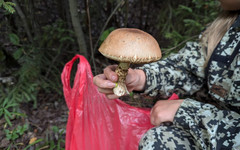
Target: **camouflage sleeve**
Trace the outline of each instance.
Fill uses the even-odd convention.
[[[193,137],[197,140],[204,150],[210,147],[210,149],[223,149],[236,148],[240,148],[240,114],[233,111],[225,110],[220,110],[214,106],[210,104],[206,104],[190,99],[185,99],[181,106],[177,112],[174,119],[174,125],[190,132]]]
[[[186,95],[190,95],[201,88],[205,76],[204,73],[204,64],[205,60],[203,52],[200,45],[196,42],[188,42],[185,47],[180,50],[177,54],[173,54],[166,58],[154,63],[146,64],[138,69],[145,71],[146,77],[146,82],[144,94],[151,96],[163,95],[170,96],[174,92],[181,96]]]

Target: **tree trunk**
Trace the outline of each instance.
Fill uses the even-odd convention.
[[[77,9],[77,1],[75,0],[69,0],[69,4],[70,10],[72,21],[73,28],[77,37],[77,41],[79,46],[80,52],[83,55],[87,58],[88,58],[88,55],[86,43],[84,37],[84,36],[81,25],[79,15]]]
[[[39,39],[40,35],[40,28],[38,22],[38,21],[35,16],[35,11],[34,0],[29,0],[28,5],[29,3],[29,12],[28,10],[30,19],[31,25],[30,23],[31,27],[33,33],[34,31],[34,37],[38,37]],[[33,44],[38,44],[38,42],[37,42]]]
[[[16,10],[20,17],[23,22],[24,30],[25,28],[28,37],[31,42],[33,42],[33,38],[28,24],[27,21],[26,17],[21,8],[17,0],[13,0],[13,2],[14,2],[16,6],[15,5]]]

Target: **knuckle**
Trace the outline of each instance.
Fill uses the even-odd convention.
[[[109,67],[107,67],[103,69],[104,74],[108,68]]]
[[[97,88],[98,92],[102,93],[102,89],[101,88]]]
[[[162,118],[162,114],[161,113],[157,113],[156,116],[159,120],[160,119]]]
[[[93,78],[93,82],[95,85],[97,81],[95,80],[97,80],[97,76],[94,76]]]

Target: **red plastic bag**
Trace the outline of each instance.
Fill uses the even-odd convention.
[[[63,89],[66,102],[69,109],[69,114],[66,132],[66,150],[137,150],[139,141],[142,135],[148,130],[153,127],[150,122],[150,109],[142,109],[131,106],[118,99],[112,100],[107,99],[104,95],[98,92],[97,88],[92,81],[93,77],[90,66],[86,59],[80,55],[76,55],[73,59],[66,64],[61,75],[63,85]],[[78,64],[73,87],[70,87],[70,76],[73,63],[79,58],[79,64]]]

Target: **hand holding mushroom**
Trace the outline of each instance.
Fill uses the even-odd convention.
[[[113,93],[118,96],[122,96],[129,93],[126,85],[126,80],[127,74],[129,80],[127,83],[128,84],[132,82],[136,86],[142,83],[136,83],[140,81],[145,83],[145,76],[142,70],[136,70],[128,69],[131,63],[139,64],[148,63],[159,60],[161,57],[161,51],[159,46],[156,40],[149,34],[145,32],[138,29],[130,28],[121,28],[113,31],[108,36],[98,50],[106,57],[111,59],[120,62],[115,71],[118,77],[115,80],[110,77],[115,75],[109,70],[114,70],[113,66],[105,69],[104,74],[99,75],[94,78],[94,82],[99,88],[104,93],[110,93],[109,90],[110,87],[113,88]],[[133,86],[131,90],[135,90],[136,87]],[[117,81],[114,88],[113,82]],[[143,84],[139,86],[144,86]]]
[[[107,66],[104,70],[104,73],[102,74],[97,75],[93,78],[94,84],[98,87],[98,91],[106,95],[108,99],[115,99],[119,97],[113,93],[113,89],[116,85],[117,80],[118,82],[118,76],[115,71],[117,67],[117,65],[109,65],[111,66]],[[143,70],[133,69],[129,68],[125,83],[128,90],[130,92],[134,90],[137,91],[141,91],[144,89],[145,83],[145,72],[144,74]]]

